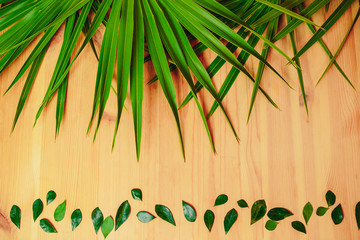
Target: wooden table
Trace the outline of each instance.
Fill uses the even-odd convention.
[[[296,90],[291,90],[267,68],[261,84],[279,105],[280,111],[273,108],[262,95],[258,95],[250,121],[246,124],[248,108],[253,84],[244,75],[240,76],[223,102],[240,136],[240,143],[236,142],[221,112],[217,111],[209,121],[210,127],[214,136],[217,154],[213,154],[194,101],[180,111],[187,162],[182,159],[174,120],[159,84],[144,85],[143,130],[140,162],[136,161],[130,100],[126,100],[127,111],[123,112],[115,148],[111,153],[111,146],[116,114],[116,97],[112,93],[97,138],[93,144],[93,130],[88,137],[86,131],[91,112],[97,62],[89,47],[77,60],[70,74],[65,116],[60,131],[59,138],[55,139],[55,101],[51,102],[33,129],[34,117],[49,83],[62,41],[61,31],[50,47],[17,126],[11,135],[11,129],[18,99],[24,82],[24,78],[6,95],[0,97],[0,239],[104,239],[100,232],[96,237],[90,218],[91,211],[99,206],[105,217],[109,215],[115,216],[118,207],[124,200],[129,200],[132,208],[130,219],[119,229],[108,236],[108,240],[117,239],[172,239],[311,239],[315,240],[342,239],[360,239],[354,213],[355,205],[360,199],[360,94],[349,86],[333,66],[321,83],[314,87],[329,59],[317,43],[301,59],[309,108],[309,118],[306,114],[295,69],[286,65],[287,61],[274,51],[270,55],[270,61]],[[282,206],[292,211],[295,215],[282,221],[274,232],[269,232],[264,227],[267,217],[250,227],[250,209],[240,209],[235,202],[243,197],[250,204],[259,199],[265,199],[269,208]],[[290,227],[293,220],[303,221],[302,208],[309,201],[313,204],[315,211],[318,206],[326,206],[325,196],[326,190],[332,190],[343,207],[345,216],[343,223],[337,226],[332,223],[330,211],[323,217],[313,215],[307,227],[308,235],[297,232]],[[357,88],[360,89],[360,29],[357,23],[337,60]],[[32,202],[39,197],[44,201],[48,190],[55,190],[57,194],[55,202],[45,207],[42,217],[48,218],[54,222],[59,234],[49,234],[42,231],[38,221],[34,223],[32,219]],[[338,23],[323,38],[332,52],[335,52],[352,21],[358,8],[357,2]],[[155,214],[154,205],[161,203],[172,209],[177,226],[173,226],[157,218],[149,224],[140,223],[135,216],[138,211],[145,210]],[[28,50],[0,77],[0,93],[4,93],[28,55]],[[226,237],[223,228],[223,219],[227,211],[234,207],[240,216]],[[186,222],[182,212],[182,200],[192,203],[197,210],[198,218],[195,223]],[[22,223],[20,231],[10,222],[9,213],[13,203],[22,208]],[[65,198],[68,202],[65,220],[56,224],[53,219],[53,211]],[[78,207],[83,211],[83,222],[75,231],[71,232],[70,213]],[[216,216],[213,230],[210,234],[203,223],[203,214],[208,209],[212,209]],[[174,75],[179,102],[186,96],[189,90],[184,80]],[[304,25],[295,32],[299,48],[311,37],[308,28]],[[226,65],[213,79],[218,89],[232,66]],[[130,192],[131,188],[141,188],[143,192],[143,202],[132,200]],[[229,203],[213,208],[216,197],[223,193],[229,195]],[[211,106],[212,100],[207,93],[201,92],[200,96],[207,112]],[[291,56],[291,49],[288,38],[278,42],[278,46]],[[210,52],[206,52],[200,57],[207,65],[216,56]],[[321,24],[329,14],[321,10],[313,20]],[[246,65],[255,76],[257,62],[251,57]],[[151,65],[146,65],[145,81],[155,74]],[[330,8],[330,12],[337,6],[334,2]]]

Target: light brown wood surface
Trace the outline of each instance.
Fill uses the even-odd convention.
[[[280,111],[273,108],[262,95],[258,95],[250,121],[246,124],[249,102],[253,85],[241,74],[226,98],[224,104],[240,136],[240,143],[236,142],[221,112],[217,111],[209,121],[210,127],[214,136],[217,154],[213,154],[196,107],[193,101],[180,111],[181,123],[185,141],[186,163],[182,159],[174,120],[159,84],[144,85],[143,130],[140,162],[136,162],[133,128],[130,101],[126,100],[127,111],[123,112],[114,152],[111,148],[116,112],[115,94],[111,95],[96,141],[92,143],[93,131],[87,136],[86,131],[91,112],[97,65],[96,60],[89,47],[77,60],[70,74],[65,114],[59,137],[55,139],[55,101],[51,102],[33,129],[34,118],[50,79],[63,38],[61,31],[50,47],[17,126],[11,135],[12,122],[24,78],[6,95],[0,98],[0,239],[67,239],[103,239],[101,232],[96,236],[89,216],[95,207],[100,207],[105,217],[109,215],[115,217],[117,209],[123,201],[129,200],[132,208],[130,219],[119,229],[109,235],[107,239],[189,240],[218,239],[286,239],[337,240],[360,239],[354,215],[355,204],[360,200],[360,80],[360,27],[357,23],[337,60],[357,88],[354,92],[333,66],[318,87],[314,87],[329,60],[317,43],[301,59],[309,108],[309,117],[307,117],[299,88],[295,68],[286,65],[287,61],[272,51],[270,61],[291,84],[296,90],[291,90],[267,68],[261,84],[279,105]],[[309,200],[315,208],[326,205],[324,196],[327,190],[332,190],[343,207],[345,216],[343,223],[337,226],[332,223],[330,210],[323,218],[313,215],[307,227],[308,235],[297,232],[291,228],[291,221],[298,220],[303,221],[302,208]],[[250,209],[240,209],[235,202],[242,198],[246,199],[250,205],[257,199],[266,199],[268,209],[281,206],[290,209],[295,215],[280,223],[275,231],[269,232],[264,227],[266,218],[250,227]],[[39,197],[44,201],[48,190],[55,190],[58,196],[54,202],[45,208],[41,216],[53,221],[59,233],[55,234],[44,233],[37,222],[32,221],[32,202]],[[334,53],[352,21],[358,8],[357,2],[323,39]],[[177,227],[172,226],[158,218],[147,224],[140,223],[135,216],[138,211],[145,210],[155,214],[154,206],[159,203],[168,206],[173,212]],[[5,72],[0,77],[0,90],[1,96],[15,76],[28,55],[29,50]],[[186,222],[182,212],[181,200],[193,203],[199,217],[195,223]],[[223,229],[223,217],[234,206],[239,214],[238,220],[226,236]],[[22,208],[21,230],[16,229],[9,219],[9,212],[14,203]],[[70,213],[78,207],[83,211],[83,221],[76,231],[71,232]],[[53,211],[65,198],[67,202],[66,218],[58,224],[53,219]],[[203,214],[208,209],[212,209],[216,216],[213,232],[209,233],[203,222]],[[299,49],[310,37],[310,33],[303,24],[295,33]],[[179,102],[184,98],[189,90],[183,80],[174,76]],[[213,79],[218,89],[232,66],[226,65]],[[223,193],[229,195],[229,202],[225,205],[214,208],[213,204],[217,196]],[[141,188],[143,192],[143,202],[131,200],[131,188]],[[201,92],[200,96],[207,112],[212,102],[208,94]],[[289,39],[279,41],[278,46],[291,55]],[[322,23],[329,14],[322,10],[314,18],[315,22]],[[210,51],[200,56],[205,63],[210,63],[214,56]],[[251,57],[246,66],[255,74],[257,63]],[[155,73],[150,65],[146,65],[146,81]],[[333,1],[329,12],[335,9],[337,1]]]

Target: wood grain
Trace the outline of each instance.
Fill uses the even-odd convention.
[[[109,215],[115,216],[117,209],[122,202],[129,199],[132,207],[131,217],[119,230],[110,234],[107,239],[172,239],[315,239],[359,239],[354,213],[355,204],[360,200],[360,160],[360,93],[352,89],[333,66],[317,88],[315,84],[329,60],[318,44],[314,46],[301,59],[309,108],[309,117],[307,117],[299,88],[295,68],[286,65],[286,60],[272,51],[270,61],[291,84],[297,90],[290,90],[271,72],[266,69],[262,84],[282,110],[276,110],[259,93],[249,124],[245,123],[253,84],[241,74],[223,102],[242,140],[237,143],[222,114],[218,110],[209,121],[218,153],[213,155],[199,115],[193,101],[180,111],[187,161],[182,160],[175,124],[170,109],[158,84],[144,85],[143,130],[140,162],[136,161],[134,136],[129,98],[125,103],[128,110],[123,112],[115,150],[110,152],[116,111],[116,100],[113,93],[110,97],[97,139],[92,143],[93,131],[87,137],[86,130],[90,116],[97,66],[97,61],[88,47],[71,70],[64,118],[59,137],[55,140],[55,101],[51,102],[33,129],[34,118],[50,79],[62,41],[61,31],[50,47],[24,110],[13,133],[11,127],[24,79],[19,82],[9,94],[0,97],[0,239],[103,239],[100,233],[96,236],[93,230],[90,215],[93,208],[100,207],[105,217]],[[326,205],[324,195],[329,188],[337,194],[337,200],[344,208],[345,218],[342,224],[336,226],[331,222],[330,211],[323,217],[313,216],[307,226],[308,236],[292,230],[290,223],[295,220],[302,220],[302,207],[309,201],[316,207]],[[236,201],[245,198],[250,204],[259,199],[266,199],[269,208],[281,206],[290,209],[296,215],[281,222],[273,233],[264,229],[265,219],[250,227],[250,210],[237,208]],[[68,208],[64,221],[54,224],[59,232],[55,235],[45,233],[40,229],[38,221],[33,224],[31,207],[34,200],[40,197],[44,201],[48,190],[56,190],[58,198],[46,208],[41,216],[53,220],[53,210],[66,198]],[[356,88],[360,90],[360,29],[357,23],[337,60],[353,82]],[[359,7],[357,2],[338,23],[323,37],[330,49],[335,52]],[[177,226],[173,226],[159,219],[147,224],[140,223],[135,216],[138,211],[145,210],[155,214],[154,206],[159,203],[168,206],[173,212]],[[29,54],[28,50],[6,71],[0,76],[0,93],[4,92]],[[240,217],[226,237],[223,228],[223,217],[234,206]],[[199,217],[195,224],[187,222],[182,213],[182,200],[192,203],[196,208]],[[20,205],[23,215],[20,231],[10,223],[9,212],[13,204]],[[203,223],[203,214],[209,208],[217,214],[213,230],[210,234]],[[84,218],[78,229],[71,231],[70,215],[77,207],[82,210]],[[175,74],[174,79],[177,89],[179,103],[184,98],[189,90],[184,81]],[[296,30],[297,46],[302,46],[311,36],[305,25]],[[215,76],[214,81],[218,89],[232,66],[227,65]],[[131,200],[130,190],[135,187],[143,189],[143,202]],[[225,206],[212,207],[217,196],[223,193],[229,195],[229,201]],[[212,103],[210,96],[202,91],[200,96],[207,111]],[[215,56],[212,52],[205,52],[201,57],[205,63],[210,63]],[[277,44],[290,55],[289,38]],[[322,10],[314,19],[318,24],[330,15]],[[257,62],[251,58],[246,66],[255,74]],[[152,66],[147,64],[145,80],[153,76],[154,72]],[[330,12],[334,9],[339,0],[330,5]]]

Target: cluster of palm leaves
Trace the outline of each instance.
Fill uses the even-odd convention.
[[[329,64],[319,81],[333,64],[352,87],[350,81],[335,59],[359,16],[359,11],[353,23],[336,53],[332,54],[321,38],[353,4],[354,0],[333,1],[325,0],[314,0],[305,6],[304,0],[104,0],[74,0],[70,1],[54,0],[0,0],[0,46],[0,73],[8,68],[32,42],[36,40],[36,45],[6,92],[27,74],[18,105],[13,125],[14,128],[26,101],[46,52],[52,39],[59,29],[65,23],[64,37],[61,50],[49,85],[35,119],[35,123],[48,103],[55,97],[57,98],[56,111],[56,136],[59,132],[64,111],[69,70],[76,59],[86,46],[90,44],[99,62],[91,117],[89,127],[95,122],[95,139],[111,90],[117,95],[117,114],[113,145],[117,132],[128,89],[130,87],[130,94],[135,133],[136,152],[139,159],[142,127],[143,67],[145,62],[151,61],[157,74],[149,83],[159,82],[174,116],[177,125],[182,153],[185,158],[178,109],[186,105],[191,99],[195,100],[214,153],[215,149],[207,120],[219,106],[238,141],[238,136],[221,102],[232,86],[240,72],[246,75],[254,84],[248,116],[250,116],[258,90],[266,97],[273,106],[277,108],[276,104],[260,85],[264,68],[268,67],[286,84],[291,87],[286,81],[267,60],[270,49],[277,51],[298,70],[299,83],[307,110],[304,86],[299,58],[311,47],[318,42],[329,57]],[[180,106],[177,105],[175,88],[171,74],[174,70],[180,71],[190,88],[190,92]],[[298,51],[294,35],[294,30],[303,22],[313,34],[311,39]],[[215,100],[211,109],[206,116],[196,94],[204,87]],[[233,66],[218,92],[211,80],[226,62]],[[321,26],[311,21],[311,16],[323,8],[328,9],[330,4],[334,4],[335,9]],[[292,58],[278,48],[274,43],[289,34],[293,53]],[[197,55],[209,48],[219,56],[208,66],[203,66]],[[99,55],[96,50],[92,39],[101,24],[106,25]],[[244,66],[250,56],[259,60],[259,66],[255,77],[250,74]],[[80,49],[75,50],[75,46],[81,34],[85,37]],[[118,74],[116,87],[111,86],[114,70]],[[262,53],[258,52],[254,49],[258,42],[263,43]],[[287,20],[286,26],[280,30],[278,23],[283,20]],[[241,53],[236,57],[233,53],[239,48]]]

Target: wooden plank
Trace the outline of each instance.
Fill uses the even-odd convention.
[[[229,239],[359,239],[354,213],[355,203],[360,200],[359,181],[360,162],[358,158],[360,151],[359,92],[351,89],[335,68],[331,69],[318,87],[313,87],[329,60],[317,44],[302,57],[309,110],[307,118],[298,84],[295,70],[274,52],[270,55],[271,62],[294,87],[295,91],[290,90],[270,71],[266,70],[262,85],[280,106],[281,111],[276,110],[259,94],[249,124],[246,120],[252,85],[242,74],[223,102],[242,140],[237,144],[221,112],[216,112],[209,122],[218,154],[213,155],[199,115],[193,101],[180,111],[187,161],[182,160],[175,124],[171,112],[158,84],[145,85],[143,132],[140,163],[136,160],[130,101],[126,100],[127,111],[123,113],[115,149],[111,153],[111,144],[116,113],[116,99],[112,93],[96,141],[92,142],[93,131],[86,137],[86,129],[90,117],[97,63],[89,47],[77,60],[71,72],[65,114],[59,137],[55,140],[55,105],[53,100],[44,112],[35,128],[32,127],[35,115],[52,73],[61,44],[62,33],[58,34],[48,52],[23,113],[14,132],[10,134],[17,103],[24,79],[16,85],[10,93],[0,98],[0,190],[0,239],[103,239],[100,233],[95,236],[90,217],[91,211],[99,205],[105,217],[109,215],[115,217],[117,209],[123,201],[130,200],[132,210],[130,219],[117,231],[110,234],[109,239],[224,239],[223,218],[228,210],[235,206],[240,218],[227,235]],[[308,237],[293,230],[290,225],[293,220],[302,220],[302,208],[309,200],[315,208],[326,205],[324,195],[328,189],[333,190],[344,209],[345,221],[339,226],[333,226],[329,212],[323,217],[312,216],[307,228]],[[265,219],[250,227],[250,210],[237,208],[236,201],[243,197],[250,204],[259,199],[266,199],[269,208],[281,206],[293,211],[295,216],[281,222],[273,233],[264,229]],[[54,224],[60,233],[54,235],[45,233],[40,229],[38,221],[33,224],[31,207],[34,200],[40,198],[44,201],[48,190],[55,190],[58,196],[54,203],[46,207],[41,216],[53,220],[53,211],[63,200],[67,200],[66,221]],[[357,24],[337,60],[359,90],[360,32]],[[175,217],[176,227],[158,219],[148,224],[139,223],[135,216],[138,211],[145,210],[155,214],[154,206],[159,203],[169,206]],[[358,8],[357,3],[323,39],[333,52],[340,43]],[[9,69],[1,75],[0,93],[5,91],[29,53],[27,52]],[[196,206],[198,217],[196,223],[188,223],[182,215],[182,199]],[[9,221],[9,211],[13,204],[19,205],[23,213],[21,230],[17,230]],[[81,208],[84,218],[82,224],[72,233],[70,223],[70,214],[77,208]],[[212,209],[216,215],[213,231],[209,234],[203,223],[203,214],[208,209]],[[187,95],[188,88],[182,79],[174,76],[179,102]],[[310,36],[304,25],[296,33],[298,43],[301,47]],[[227,65],[213,78],[218,88],[232,66]],[[229,202],[224,206],[213,208],[215,198],[222,193],[229,195]],[[131,200],[130,190],[135,187],[143,189],[143,202]],[[207,111],[211,106],[211,98],[203,91],[200,95]],[[208,63],[214,58],[214,54],[207,52],[202,55],[203,62]],[[290,54],[291,50],[287,40],[279,42],[279,46]],[[246,66],[255,74],[256,62],[252,58]],[[154,75],[151,65],[146,65],[146,80]],[[314,20],[319,23],[329,14],[322,11]]]

